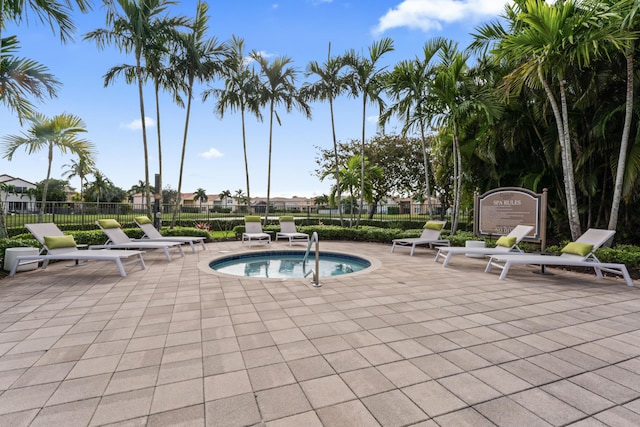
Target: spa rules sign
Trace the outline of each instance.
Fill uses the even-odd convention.
[[[480,237],[492,237],[508,234],[516,225],[532,225],[534,229],[525,240],[543,243],[543,248],[546,238],[546,188],[541,195],[523,188],[506,187],[491,190],[481,195],[476,195],[474,203],[474,233]]]

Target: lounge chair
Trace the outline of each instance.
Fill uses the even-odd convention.
[[[625,264],[603,263],[598,260],[593,252],[614,236],[615,230],[589,229],[574,242],[569,243],[562,250],[562,254],[558,256],[553,255],[531,254],[514,255],[510,254],[498,254],[492,255],[486,267],[485,272],[490,272],[493,266],[502,270],[499,279],[504,280],[513,264],[529,264],[545,266],[564,266],[593,268],[598,278],[603,278],[602,271],[622,275],[627,285],[634,286]]]
[[[483,256],[513,252],[523,252],[517,245],[533,230],[533,226],[523,225],[518,225],[508,234],[499,238],[496,243],[496,247],[492,248],[478,247],[441,247],[436,255],[435,260],[437,263],[440,258],[444,258],[442,265],[444,268],[449,264],[451,257],[455,254],[469,254]]]
[[[252,241],[265,242],[270,245],[271,241],[271,237],[269,234],[262,232],[261,219],[259,216],[245,216],[244,220],[245,222],[245,232],[242,233],[242,243],[244,244],[245,240],[247,240],[250,248]]]
[[[134,221],[144,233],[142,240],[146,241],[167,242],[179,242],[182,244],[189,244],[193,252],[196,252],[195,244],[201,244],[203,249],[206,249],[205,238],[197,236],[163,236],[153,225],[151,220],[146,216],[134,217]]]
[[[293,216],[283,216],[279,218],[281,231],[277,232],[276,235],[275,240],[284,239],[289,239],[289,246],[291,246],[293,242],[309,242],[309,235],[305,233],[298,232],[296,228]]]
[[[163,250],[168,261],[171,261],[170,249],[174,249],[178,250],[181,256],[185,256],[180,242],[160,242],[146,240],[134,239],[129,238],[120,227],[120,225],[115,219],[102,219],[95,222],[107,236],[109,240],[103,245],[92,245],[89,249],[138,249],[140,250],[159,249]]]
[[[126,276],[124,265],[136,262],[140,264],[141,269],[147,268],[142,257],[143,252],[138,250],[108,250],[104,249],[92,250],[79,250],[72,235],[65,235],[54,223],[40,223],[38,224],[25,224],[25,226],[32,234],[43,246],[41,253],[37,255],[29,255],[17,256],[14,261],[10,271],[9,276],[14,276],[20,264],[24,262],[43,261],[42,268],[45,270],[51,260],[71,260],[76,261],[76,265],[80,261],[110,261],[115,262],[121,276]]]
[[[435,246],[449,246],[451,241],[444,239],[440,239],[440,235],[447,221],[439,221],[431,220],[426,222],[420,237],[414,238],[408,238],[394,239],[391,252],[395,251],[396,246],[405,247],[411,247],[410,256],[412,256],[417,245],[427,245],[431,248]]]

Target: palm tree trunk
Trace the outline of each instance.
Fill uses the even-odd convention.
[[[333,107],[333,99],[330,95],[329,99],[330,115],[331,122],[333,143],[335,164],[335,170],[336,188],[339,189],[337,196],[337,201],[340,220],[340,226],[344,226],[343,213],[341,207],[341,190],[339,172],[339,166],[338,146],[336,133],[335,128],[335,121]]]
[[[273,123],[274,107],[274,103],[273,98],[270,103],[270,121],[269,140],[268,163],[268,174],[267,193],[267,197],[265,211],[265,216],[264,225],[266,225],[268,219],[270,199],[271,162],[272,152],[272,137]]]
[[[425,174],[425,190],[427,201],[427,207],[429,218],[431,219],[433,215],[433,209],[431,201],[431,195],[429,173],[429,167],[428,156],[426,146],[426,139],[424,126],[424,122],[420,123],[423,159]]]
[[[624,126],[621,140],[614,187],[614,193],[613,197],[610,217],[608,227],[609,230],[615,230],[617,226],[624,178],[626,161],[633,109],[634,81],[634,45],[628,50],[626,58],[627,72],[626,101]]]
[[[360,194],[358,216],[356,222],[356,228],[359,228],[359,226],[361,215],[364,205],[365,181],[365,135],[366,113],[366,98],[367,100],[366,92],[363,92],[363,105],[362,128],[361,157],[361,161]]]
[[[247,213],[251,215],[250,204],[251,206],[249,173],[248,158],[246,141],[245,118],[244,109],[244,105],[242,105],[240,110],[241,110],[242,133],[243,145],[244,158],[247,193]]]
[[[162,166],[162,155],[161,132],[160,107],[159,106],[159,83],[156,79],[155,86],[156,112],[156,123],[158,146],[158,172],[159,178],[158,180],[159,188],[154,189],[156,194],[161,194],[162,190],[162,173],[163,175]]]
[[[567,213],[572,240],[576,240],[581,234],[581,229],[577,206],[577,200],[570,143],[569,142],[567,109],[566,102],[566,96],[564,88],[564,84],[560,75],[559,81],[562,110],[559,108],[548,82],[539,74],[540,79],[543,84],[544,88],[553,110],[560,142],[566,202]]]
[[[179,178],[177,192],[177,199],[174,210],[170,227],[172,230],[175,225],[177,219],[177,215],[180,207],[181,195],[181,190],[183,174],[184,163],[189,123],[191,103],[192,99],[193,79],[190,79],[189,83],[188,92],[188,97],[186,113],[185,126],[183,136],[183,141],[179,174]]]
[[[151,218],[151,212],[149,188],[149,164],[148,151],[146,127],[145,113],[143,91],[143,83],[141,73],[140,55],[139,52],[136,56],[136,61],[137,65],[136,70],[138,81],[139,100],[141,117],[141,122],[143,138],[143,150],[145,169],[145,185],[146,205],[147,215]]]
[[[47,195],[49,183],[51,172],[53,157],[53,144],[49,144],[48,151],[48,165],[47,174],[45,182],[43,186],[42,195],[41,208],[39,212],[38,218],[38,222],[41,223],[43,222],[43,214],[46,208]]]
[[[454,168],[454,204],[452,214],[452,223],[451,232],[452,236],[457,230],[459,218],[461,195],[461,184],[462,180],[461,161],[461,154],[457,132],[457,127],[454,122],[453,148]]]

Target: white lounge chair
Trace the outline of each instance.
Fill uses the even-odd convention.
[[[180,242],[160,242],[144,240],[138,240],[129,238],[120,227],[120,225],[115,219],[102,219],[95,222],[107,236],[109,240],[103,245],[92,245],[89,249],[141,249],[139,250],[159,249],[163,250],[168,261],[171,261],[170,248],[179,251],[180,255],[185,256]]]
[[[296,228],[293,216],[281,216],[279,220],[281,231],[277,232],[276,235],[275,240],[284,239],[289,239],[289,246],[291,246],[293,242],[309,242],[309,235],[305,233],[298,232]]]
[[[546,266],[565,266],[593,268],[598,278],[603,278],[602,271],[622,275],[627,285],[633,286],[633,282],[625,265],[616,263],[601,263],[593,252],[612,238],[615,234],[615,230],[589,229],[574,242],[570,243],[563,248],[561,255],[524,254],[520,255],[504,254],[496,254],[491,257],[484,272],[490,272],[493,267],[501,269],[500,280],[505,280],[511,266],[515,264],[528,264]]]
[[[197,236],[163,236],[153,225],[150,219],[146,216],[134,217],[134,221],[144,233],[142,240],[146,241],[169,242],[179,242],[182,244],[189,244],[193,252],[196,252],[195,244],[201,244],[203,249],[206,249],[205,238]]]
[[[242,243],[244,244],[245,240],[248,241],[250,247],[252,241],[256,241],[269,244],[271,243],[271,237],[269,234],[262,232],[261,219],[259,216],[245,216],[245,231],[242,235]]]
[[[420,237],[414,238],[408,238],[394,239],[391,252],[395,251],[396,246],[405,247],[411,247],[410,256],[413,256],[416,246],[421,245],[429,245],[430,249],[436,246],[450,246],[450,241],[446,239],[440,239],[440,235],[447,221],[439,221],[431,220],[426,222]]]
[[[27,262],[42,261],[42,268],[45,270],[51,260],[72,260],[77,262],[82,261],[110,261],[115,262],[121,276],[126,276],[124,265],[137,262],[140,264],[141,270],[147,268],[142,257],[143,252],[138,250],[79,250],[72,235],[65,235],[54,223],[40,223],[38,224],[25,224],[25,226],[31,233],[43,246],[41,253],[37,255],[27,255],[17,256],[12,264],[9,276],[14,276],[20,264]]]
[[[518,225],[509,233],[505,236],[500,237],[496,243],[496,247],[492,248],[478,247],[441,247],[436,255],[435,260],[437,263],[440,258],[444,258],[442,265],[444,268],[448,265],[452,256],[456,254],[468,254],[489,256],[490,255],[513,252],[523,252],[517,245],[533,230],[533,226],[523,225]]]

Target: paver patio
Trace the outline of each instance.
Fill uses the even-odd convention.
[[[447,269],[434,262],[435,251],[419,248],[413,257],[404,252],[390,253],[391,245],[322,241],[321,249],[361,255],[373,261],[371,269],[355,274],[321,278],[322,288],[311,287],[309,279],[264,279],[224,276],[207,270],[208,261],[223,254],[267,249],[256,245],[250,249],[238,242],[208,243],[207,249],[167,262],[162,254],[145,253],[146,271],[127,265],[127,277],[122,278],[111,264],[94,262],[76,269],[57,262],[45,270],[23,272],[0,281],[0,426],[95,426],[99,425],[198,426],[493,426],[640,426],[640,289],[626,286],[620,278],[597,279],[595,275],[556,270],[554,275],[533,274],[535,267],[514,267],[506,281],[499,281],[497,275],[484,273],[485,260],[462,257]],[[287,243],[272,243],[271,248],[288,249]]]

